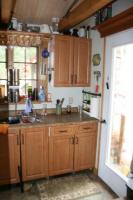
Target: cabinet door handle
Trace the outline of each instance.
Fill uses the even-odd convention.
[[[78,144],[78,137],[75,137],[75,144]]]
[[[75,85],[77,82],[77,75],[75,75]]]
[[[22,141],[22,145],[24,145],[24,135],[23,133],[21,137]]]
[[[51,127],[49,127],[48,134],[49,138],[51,134]]]
[[[20,139],[18,134],[17,137],[17,145],[20,145]]]
[[[71,137],[70,139],[70,143],[73,144],[74,144],[74,137]]]
[[[73,74],[71,74],[71,84],[73,84]]]

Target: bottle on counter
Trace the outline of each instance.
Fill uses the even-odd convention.
[[[28,86],[28,98],[32,100],[32,86]]]
[[[39,96],[38,94],[39,100],[40,102],[44,102],[45,100],[45,92],[43,86],[40,86]]]

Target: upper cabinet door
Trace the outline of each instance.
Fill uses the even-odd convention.
[[[91,40],[84,38],[74,38],[74,82],[74,86],[89,86],[90,84],[90,76],[91,70],[90,66],[91,50]]]
[[[54,86],[71,86],[73,77],[73,38],[68,36],[54,36],[54,66],[55,70],[54,79]]]

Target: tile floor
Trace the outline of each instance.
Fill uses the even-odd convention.
[[[0,188],[0,200],[40,200],[38,191],[36,185],[36,181],[34,182],[32,182],[32,186],[29,190],[24,192],[25,193],[21,193],[20,190],[19,186],[12,186],[10,189],[6,187],[7,188]],[[94,183],[98,186],[102,193],[102,199],[96,199],[99,200],[111,200],[117,198],[117,196],[102,182],[99,178],[95,176],[91,173],[89,171],[89,177],[92,181]],[[24,185],[27,186],[29,186],[29,184]]]

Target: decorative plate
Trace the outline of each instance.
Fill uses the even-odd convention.
[[[101,58],[100,54],[94,54],[93,57],[92,61],[94,66],[98,66],[100,64]]]

